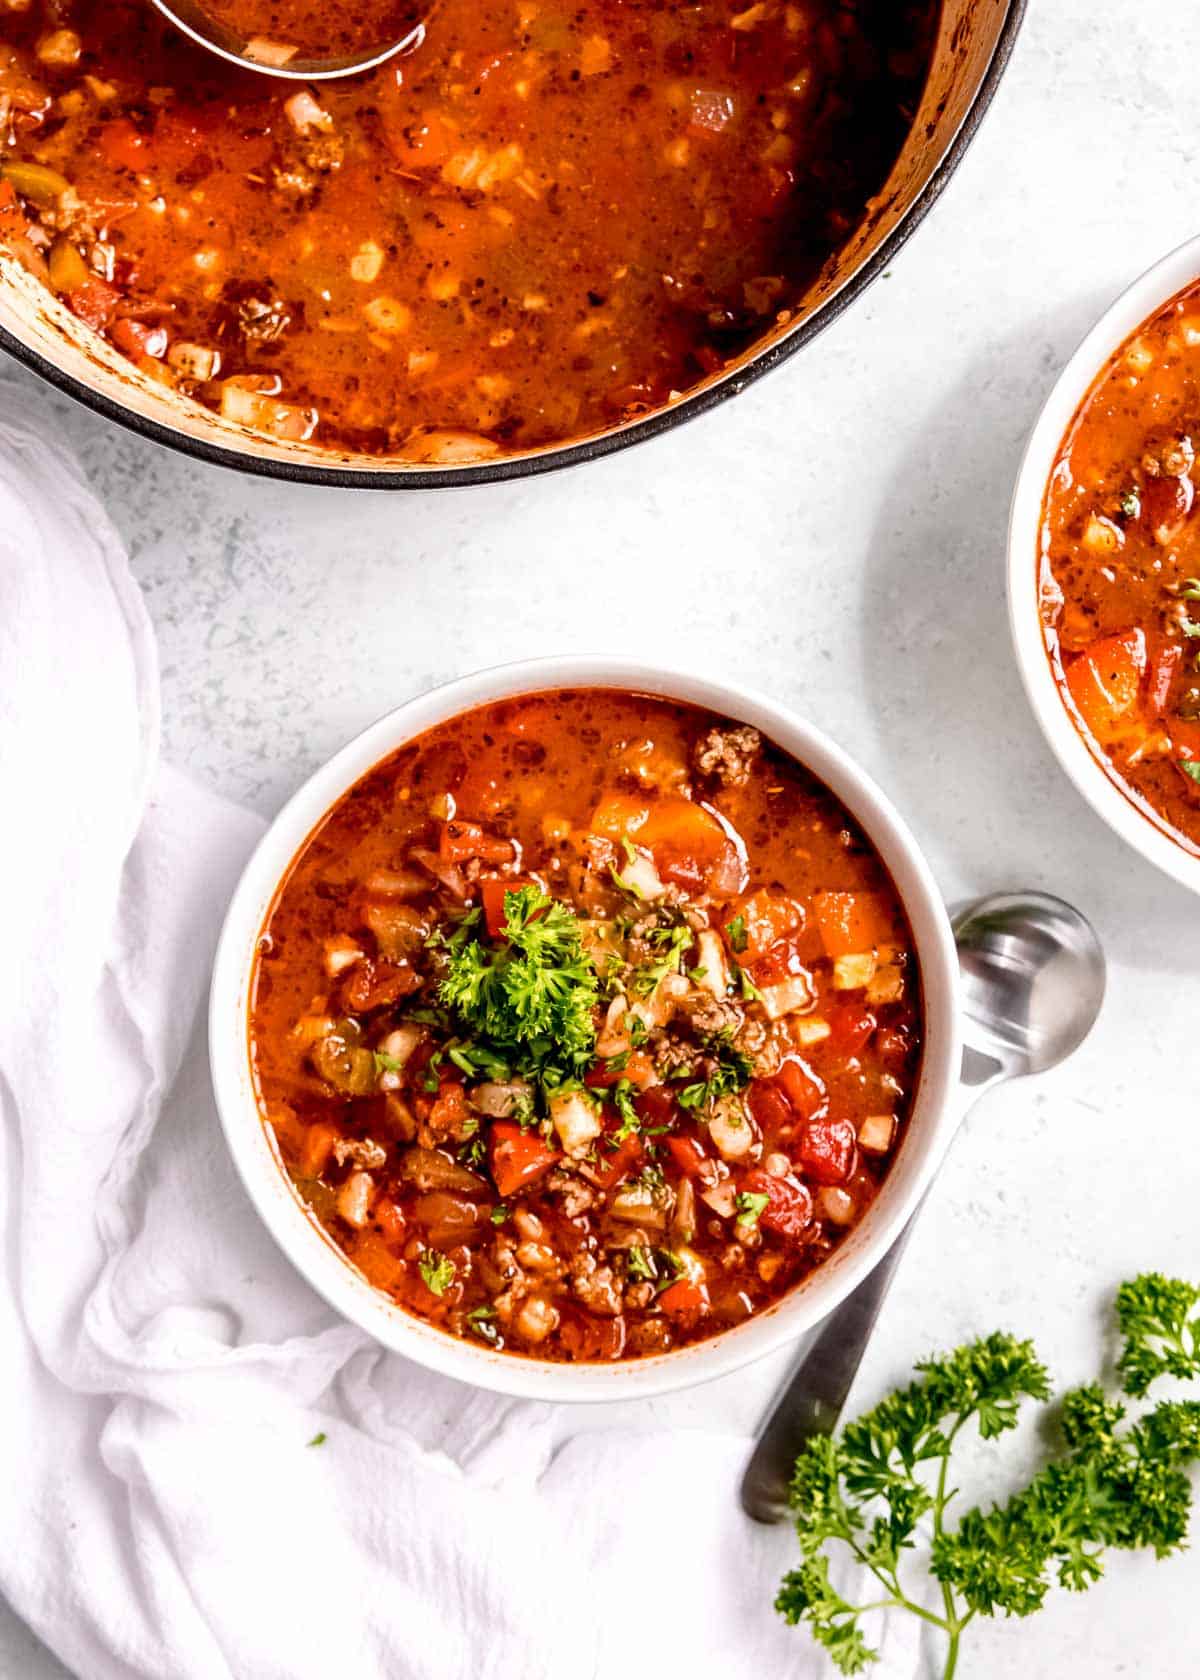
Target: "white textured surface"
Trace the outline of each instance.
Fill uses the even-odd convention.
[[[1097,1036],[1069,1066],[1036,1086],[992,1096],[957,1145],[909,1252],[855,1399],[865,1404],[927,1350],[1000,1325],[1034,1336],[1064,1382],[1091,1374],[1106,1343],[1105,1305],[1117,1280],[1147,1266],[1200,1274],[1194,1210],[1200,1195],[1194,1062],[1200,904],[1121,848],[1058,775],[1025,706],[1010,658],[1003,608],[1003,540],[1007,501],[1022,439],[1057,368],[1102,306],[1140,269],[1194,230],[1200,139],[1194,108],[1200,9],[1147,12],[1128,0],[1031,0],[1031,16],[989,120],[940,204],[879,285],[799,359],[717,413],[648,447],[566,476],[490,491],[388,497],[273,487],[193,464],[120,433],[26,378],[30,404],[53,408],[129,541],[162,641],[168,755],[213,785],[269,814],[315,763],[366,721],[427,684],[488,661],[597,647],[709,668],[768,687],[825,726],[884,783],[921,837],[948,897],[1024,882],[1073,897],[1097,922],[1112,960],[1110,997]],[[972,1629],[960,1673],[997,1680],[1099,1680],[1137,1670],[1163,1680],[1196,1673],[1184,1616],[1200,1584],[1195,1554],[1158,1565],[1124,1558],[1084,1603],[1061,1595],[1029,1624]],[[638,1410],[637,1418],[752,1425],[782,1369],[779,1364]],[[62,1672],[12,1619],[0,1615],[0,1676],[42,1680]]]

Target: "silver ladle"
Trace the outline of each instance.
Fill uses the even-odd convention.
[[[1048,1071],[1070,1056],[1091,1031],[1104,999],[1106,972],[1104,953],[1092,926],[1081,913],[1057,898],[1033,891],[989,896],[967,905],[953,919],[962,983],[964,1053],[961,1080],[962,1120],[984,1094],[1001,1082]],[[788,1487],[797,1456],[811,1437],[833,1432],[915,1221],[915,1213],[893,1247],[827,1320],[777,1398],[748,1462],[739,1492],[745,1512],[757,1521],[774,1524],[786,1516]]]
[[[425,21],[418,21],[399,39],[385,43],[356,56],[340,57],[303,56],[298,52],[279,63],[263,55],[270,43],[264,43],[256,50],[256,42],[243,40],[212,16],[195,0],[150,0],[158,12],[195,44],[238,68],[281,79],[308,82],[336,79],[366,72],[419,45],[424,38]]]

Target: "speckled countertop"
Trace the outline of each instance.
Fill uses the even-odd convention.
[[[1200,144],[1194,65],[1200,60],[1200,7],[1147,8],[1128,0],[1031,0],[1031,15],[989,119],[941,202],[881,282],[798,359],[714,414],[642,449],[566,475],[490,490],[390,496],[270,486],[189,462],[120,432],[19,374],[31,407],[54,413],[127,539],[161,639],[167,756],[213,786],[269,815],[315,764],[366,721],[425,686],[488,662],[559,651],[610,650],[706,669],[766,687],[823,726],[875,774],[910,819],[949,898],[1017,883],[1043,886],[1075,900],[1095,919],[1111,955],[1111,988],[1099,1031],[1067,1069],[989,1098],[955,1148],[907,1257],[856,1394],[865,1404],[927,1350],[1000,1325],[1034,1336],[1062,1381],[1094,1372],[1112,1286],[1145,1266],[1200,1275],[1200,1151],[1194,1061],[1199,1038],[1200,903],[1123,849],[1061,778],[1029,714],[1012,664],[1002,596],[1006,507],[1023,439],[1058,367],[1104,305],[1144,266],[1197,230]],[[1031,1624],[979,1628],[965,1672],[995,1680],[1100,1680],[1127,1673],[1180,1680],[1197,1672],[1185,1615],[1200,1587],[1195,1553],[1160,1565],[1127,1558],[1084,1603],[1061,1595]],[[776,1361],[690,1394],[625,1409],[632,1421],[752,1427],[784,1367]],[[0,1611],[0,1676],[44,1680],[63,1671]],[[1032,1432],[1005,1459],[1015,1474]]]

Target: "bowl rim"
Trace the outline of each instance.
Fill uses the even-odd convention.
[[[261,1219],[298,1271],[330,1305],[385,1346],[437,1372],[495,1392],[541,1400],[591,1402],[648,1397],[712,1380],[791,1343],[826,1317],[884,1255],[910,1218],[935,1172],[955,1127],[952,1098],[961,1066],[957,957],[949,917],[929,866],[902,818],[876,784],[823,732],[757,690],[619,658],[591,655],[528,660],[475,672],[420,694],[366,727],[313,773],[285,805],[256,846],[232,897],[216,949],[209,1006],[210,1067],[219,1116],[237,1171]],[[254,1096],[247,1050],[246,1015],[254,953],[263,920],[293,859],[333,803],[367,771],[408,740],[480,704],[554,689],[604,687],[684,701],[757,725],[821,779],[855,816],[890,871],[910,921],[921,967],[925,1023],[923,1064],[905,1143],[868,1215],[812,1276],[762,1314],[707,1341],[636,1361],[573,1365],[514,1355],[458,1340],[408,1313],[372,1288],[304,1210],[275,1152]]]
[[[1115,777],[1075,724],[1054,676],[1042,632],[1039,597],[1039,536],[1045,490],[1063,439],[1077,411],[1113,354],[1134,332],[1184,288],[1200,279],[1200,234],[1183,242],[1140,274],[1103,313],[1064,365],[1043,405],[1026,444],[1013,489],[1007,536],[1007,599],[1010,630],[1017,666],[1028,698],[1044,736],[1065,773],[1088,804],[1114,832],[1145,859],[1183,885],[1200,894],[1200,860],[1167,832]]]
[[[90,410],[145,439],[205,463],[284,482],[333,488],[389,491],[464,488],[537,476],[602,458],[651,439],[705,413],[782,364],[840,316],[893,261],[941,195],[978,130],[1015,48],[1028,0],[1005,0],[1006,8],[993,50],[973,97],[937,166],[906,212],[869,259],[799,325],[711,383],[637,421],[538,452],[443,469],[348,467],[259,457],[206,440],[136,412],[72,374],[0,325],[0,349],[53,387]]]

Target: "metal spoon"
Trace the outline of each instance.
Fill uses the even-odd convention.
[[[1070,1056],[1091,1031],[1103,1002],[1106,972],[1103,949],[1085,916],[1057,898],[1032,891],[988,896],[964,907],[953,920],[963,985],[964,1041],[960,1123],[984,1093],[1005,1080],[1046,1072]],[[763,1523],[779,1522],[787,1513],[787,1488],[796,1458],[810,1437],[833,1432],[915,1220],[915,1214],[892,1248],[826,1321],[778,1397],[755,1445],[741,1483],[741,1502],[748,1515]]]
[[[273,62],[261,55],[267,44],[240,38],[206,11],[203,5],[193,0],[150,0],[159,13],[197,45],[238,68],[281,79],[310,82],[335,79],[366,72],[421,44],[425,33],[425,21],[418,21],[400,38],[356,56],[338,57],[303,56],[297,53],[282,62]]]

